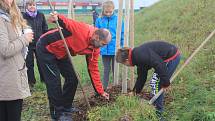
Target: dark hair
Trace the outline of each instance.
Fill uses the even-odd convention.
[[[102,40],[110,41],[111,39],[111,35],[109,31],[110,30],[104,29],[99,29],[95,31],[95,34],[99,36],[99,41],[104,41]]]
[[[118,49],[118,50],[116,54],[116,61],[119,63],[124,63],[129,57],[129,49],[131,48],[127,47],[125,47]]]

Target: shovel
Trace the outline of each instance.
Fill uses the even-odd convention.
[[[69,49],[64,36],[62,32],[61,28],[58,22],[58,20],[55,20],[56,22],[57,27],[59,31],[61,37],[64,43],[64,45],[66,49],[66,51],[68,55],[70,62],[74,70],[75,70],[74,66],[72,62],[72,57],[70,53]],[[82,92],[85,100],[87,104],[88,109],[91,109],[91,107],[88,99],[81,83],[79,74],[75,71],[75,74],[78,80],[78,82],[80,86]],[[49,5],[53,13],[54,13],[54,11],[53,7],[51,3],[51,0],[48,0]]]
[[[170,80],[170,83],[174,82],[173,81],[179,74],[189,63],[191,60],[200,50],[213,36],[215,34],[215,30],[212,30],[214,31],[210,33],[210,34],[201,44],[191,55],[179,69]],[[149,102],[149,104],[153,104],[156,100],[163,92],[165,90],[161,89]]]

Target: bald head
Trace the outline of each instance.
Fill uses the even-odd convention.
[[[97,47],[101,47],[108,44],[111,40],[112,38],[110,31],[107,29],[106,29],[102,28],[104,29],[99,29],[95,31],[91,39],[92,39],[92,43],[95,47],[99,48]]]
[[[112,37],[110,31],[107,29],[102,28],[104,29],[99,29],[95,31],[95,34],[98,35],[99,39],[99,41],[104,41],[105,43],[109,43],[110,42]]]

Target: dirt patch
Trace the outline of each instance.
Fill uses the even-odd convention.
[[[46,121],[50,121],[50,117],[49,110],[48,100],[46,96],[46,92],[33,92],[32,96],[25,100],[24,103],[23,108],[23,112],[22,119],[27,121],[29,120]],[[110,100],[108,101],[103,98],[104,97],[98,96],[94,96],[94,90],[91,85],[84,86],[84,88],[86,92],[91,108],[98,106],[105,106],[113,104],[116,100],[116,98],[120,95],[122,95],[120,86],[114,86],[106,91],[110,94]],[[74,107],[79,108],[77,109],[81,110],[73,113],[73,117],[74,121],[87,121],[87,111],[89,111],[89,109],[88,109],[82,93],[80,89],[78,89],[76,93],[75,99],[74,102]],[[145,100],[149,100],[151,97],[150,93],[146,91],[143,91],[139,96],[140,98],[144,98]],[[121,121],[131,121],[132,119],[133,118],[128,115],[124,115],[118,120]],[[173,98],[169,95],[167,93],[166,100],[166,105],[173,101]],[[129,94],[125,94],[123,95],[127,95]]]
[[[108,101],[103,98],[104,97],[98,96],[93,95],[89,97],[88,98],[91,108],[98,106],[103,106],[109,104],[113,104],[111,103],[115,102],[116,97],[120,95],[121,91],[121,88],[119,87],[112,87],[112,88],[107,90],[107,91],[110,95],[110,99]],[[77,107],[81,110],[79,112],[75,112],[73,115],[73,119],[76,121],[87,121],[87,112],[88,110],[87,105],[84,99],[83,98],[81,99],[77,102],[76,100],[74,103],[75,107]]]
[[[121,87],[119,86],[115,86],[117,87],[112,87],[112,88],[107,90],[107,91],[110,95],[110,100],[108,101],[103,98],[100,96],[92,96],[88,97],[91,108],[98,106],[110,105],[115,102],[116,98],[120,95],[121,95]],[[85,121],[89,120],[87,118],[87,111],[88,111],[86,103],[84,99],[83,98],[81,99],[77,102],[74,103],[75,107],[77,107],[81,110],[80,111],[73,114],[73,119],[76,121]],[[138,96],[141,98],[145,98],[143,99],[148,100],[152,98],[152,97],[149,92],[144,91]],[[126,115],[126,116],[121,117],[119,120],[122,121],[132,121],[132,119],[131,117]],[[166,103],[164,104],[167,104],[173,101],[173,98],[169,95],[167,93],[167,96],[165,96]]]
[[[133,121],[133,120],[130,116],[126,115],[122,117],[118,120],[121,121]]]

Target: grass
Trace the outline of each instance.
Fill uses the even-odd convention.
[[[135,45],[137,46],[147,41],[156,40],[164,40],[172,43],[178,46],[183,56],[181,63],[182,64],[189,56],[203,41],[215,27],[214,21],[215,21],[214,11],[215,1],[213,0],[160,0],[162,1],[151,7],[139,12],[135,14]],[[215,121],[215,63],[215,51],[214,47],[215,43],[215,38],[214,36],[193,59],[189,65],[184,69],[174,81],[172,85],[172,91],[168,93],[173,97],[173,101],[169,104],[165,106],[165,118],[169,121]],[[103,117],[103,120],[116,120],[126,115],[138,119],[137,115],[141,114],[141,110],[134,108],[143,106],[135,98],[119,97],[119,101],[114,104],[96,108],[91,112],[89,114],[90,119],[95,120],[95,118]],[[45,86],[39,82],[35,87],[35,91],[32,96],[24,101],[28,104],[24,110],[23,120],[45,120],[48,118],[39,116],[44,109],[46,111],[42,113],[48,114],[48,105],[45,93]],[[74,63],[77,70],[80,74],[83,82],[85,84],[89,83],[89,77],[87,73],[85,58],[82,56],[74,57]],[[91,23],[91,17],[80,16],[82,17],[77,17],[77,19]],[[126,107],[125,102],[131,103],[130,107]],[[39,108],[41,103],[42,100],[42,110]],[[101,61],[100,63],[100,70],[102,70]],[[149,107],[146,109],[153,109]],[[42,95],[41,97],[37,95]],[[147,115],[154,114],[151,113]],[[132,110],[132,112],[128,111]]]
[[[82,22],[89,23],[87,24],[92,24],[93,22],[92,16],[90,15],[76,15],[75,18],[75,20]],[[52,23],[49,23],[49,28],[53,28],[57,26],[56,25]],[[50,15],[46,15],[46,18],[50,17],[48,16]]]
[[[138,45],[148,41],[155,40],[164,40],[177,45],[182,53],[182,64],[185,60],[204,40],[215,28],[214,22],[215,18],[213,15],[215,2],[214,0],[162,0],[150,8],[147,8],[140,12],[135,14],[135,44]],[[214,36],[204,47],[193,59],[189,65],[184,69],[174,81],[172,87],[172,91],[168,93],[173,97],[173,101],[165,107],[165,118],[169,121],[214,121],[215,119],[214,112],[215,114],[215,82],[214,84],[215,76],[215,68],[214,64],[215,56],[214,46],[215,42]],[[111,106],[106,109],[113,107]]]
[[[102,107],[97,107],[90,111],[88,115],[89,119],[89,121],[116,121],[124,119],[128,119],[134,121],[156,121],[158,120],[154,109],[153,106],[148,105],[143,102],[140,103],[140,100],[136,97],[123,96],[119,96],[114,104],[109,106],[109,105]]]

